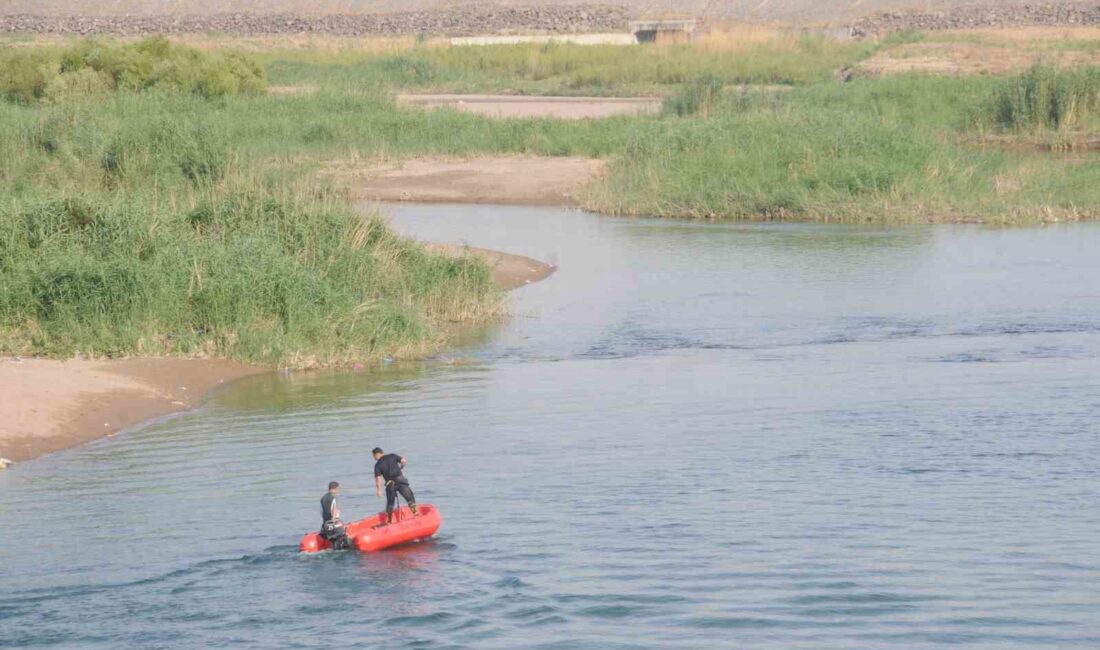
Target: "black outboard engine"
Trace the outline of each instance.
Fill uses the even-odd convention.
[[[345,550],[351,548],[351,543],[346,531],[346,527],[344,523],[338,519],[334,519],[324,523],[320,532],[321,537],[331,543],[333,550]]]

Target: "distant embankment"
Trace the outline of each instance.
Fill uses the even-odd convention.
[[[1035,5],[991,5],[958,7],[940,12],[885,12],[857,20],[851,26],[853,36],[861,37],[908,30],[931,31],[995,27],[1044,26],[1075,25],[1081,26],[1100,25],[1100,2],[1092,5],[1039,4]]]
[[[425,33],[430,34],[474,34],[497,33],[517,30],[562,33],[612,31],[625,29],[630,15],[625,7],[605,5],[565,6],[492,7],[374,14],[308,16],[285,14],[257,14],[235,13],[200,15],[43,16],[30,14],[0,15],[0,31],[45,34],[71,34],[88,36],[100,34],[127,35],[202,33],[225,33],[245,35],[316,33],[346,36]]]
[[[81,35],[130,35],[222,33],[250,36],[311,33],[344,36],[411,34],[454,35],[506,34],[510,32],[583,33],[625,31],[629,20],[647,12],[636,3],[623,0],[624,4],[536,4],[516,6],[462,4],[445,8],[387,13],[372,12],[340,14],[256,13],[199,13],[179,15],[149,13],[45,15],[26,13],[0,15],[0,32]],[[842,16],[852,11],[834,13],[831,21],[804,8],[805,2],[761,3],[755,7],[788,7],[793,23],[845,25],[852,36],[859,38],[906,30],[930,31],[971,28],[1076,25],[1100,25],[1100,2],[1074,2],[1031,4],[1012,2],[947,6],[941,11],[885,11],[848,21]],[[741,4],[733,0],[710,2],[703,8],[688,0],[668,3],[681,9],[674,15],[699,17],[705,24],[737,17],[749,21],[766,20],[769,15],[756,11],[728,13]],[[884,2],[855,2],[864,11],[871,11]]]

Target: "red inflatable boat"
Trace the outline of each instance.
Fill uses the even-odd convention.
[[[440,527],[442,520],[438,510],[431,504],[418,505],[419,516],[414,516],[408,507],[402,507],[394,512],[394,523],[386,524],[386,516],[384,512],[347,525],[346,530],[353,546],[360,551],[367,552],[377,551],[401,544],[431,537]],[[306,534],[300,541],[300,552],[315,552],[331,549],[331,544],[315,532]]]

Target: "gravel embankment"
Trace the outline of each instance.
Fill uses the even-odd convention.
[[[622,32],[637,11],[637,7],[608,4],[589,5],[459,6],[446,9],[380,13],[335,14],[310,16],[296,14],[240,13],[171,15],[52,15],[22,14],[0,15],[0,32],[86,35],[135,35],[202,33],[222,33],[250,36],[292,34],[327,34],[337,36],[393,35],[398,34],[477,35],[517,32],[566,33]],[[938,11],[891,11],[877,13],[848,23],[847,28],[853,37],[859,38],[906,30],[932,31],[967,28],[1076,25],[1100,25],[1100,2],[1085,3],[1005,4],[965,5]]]
[[[328,34],[336,36],[358,36],[392,34],[438,34],[457,35],[528,31],[558,33],[625,31],[629,14],[622,6],[593,5],[588,6],[520,7],[493,7],[375,14],[307,16],[284,14],[250,14],[232,13],[209,15],[46,16],[26,14],[0,16],[0,32],[90,35],[141,35],[197,33],[223,33],[249,36],[312,33]]]
[[[884,12],[855,21],[851,26],[852,35],[856,38],[908,30],[933,31],[974,28],[1038,26],[1081,26],[1100,25],[1100,2],[1092,5],[1039,4],[1031,5],[994,5],[961,7],[945,11],[927,13],[917,12]]]

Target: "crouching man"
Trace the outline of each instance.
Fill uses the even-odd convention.
[[[333,481],[328,484],[328,491],[321,499],[321,504],[323,523],[320,533],[321,537],[330,542],[334,550],[342,550],[350,548],[350,541],[347,535],[345,525],[340,518],[340,512],[337,500],[339,489],[339,482]]]

